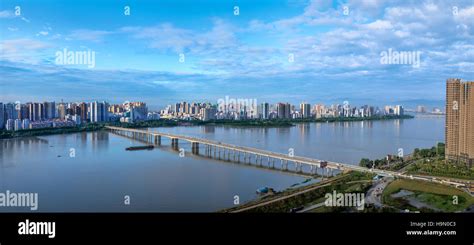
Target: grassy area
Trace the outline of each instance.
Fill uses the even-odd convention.
[[[456,178],[463,179],[474,180],[474,165],[471,169],[470,167],[463,163],[458,163],[452,162],[446,163],[445,159],[440,158],[436,159],[422,159],[418,160],[413,164],[407,168],[407,172],[411,174],[417,174],[437,176]]]
[[[431,204],[436,208],[446,211],[451,212],[458,211],[459,209],[458,205],[453,205],[453,197],[449,195],[440,195],[429,193],[424,193],[416,192],[416,198],[422,202]],[[458,200],[460,204],[467,203],[467,199],[466,198],[462,196],[458,196]],[[465,209],[468,205],[466,206],[462,206],[463,208],[461,209]]]
[[[423,181],[402,179],[397,179],[388,185],[385,189],[382,195],[383,201],[386,204],[402,209],[418,210],[410,205],[409,205],[408,201],[402,198],[392,198],[391,194],[397,193],[401,190],[406,190],[414,192],[413,197],[420,201],[440,210],[448,212],[461,211],[474,204],[474,198],[465,192],[456,188],[434,183],[427,182]],[[458,196],[458,205],[453,204],[453,196]]]
[[[338,187],[334,188],[327,188],[332,190],[329,191],[336,190],[337,192],[344,193],[365,193],[370,187],[372,183],[372,182],[368,180],[366,181],[355,181],[345,182],[344,185],[339,185]],[[353,208],[349,207],[329,207],[324,205],[315,209],[308,211],[312,213],[337,212],[345,212],[353,210]],[[315,204],[323,202],[327,199],[323,195],[323,197],[317,199],[311,203],[307,204],[305,204],[305,206],[309,206]]]

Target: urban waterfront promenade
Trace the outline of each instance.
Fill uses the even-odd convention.
[[[156,145],[160,145],[163,137],[170,139],[172,148],[179,151],[179,141],[186,141],[191,143],[192,153],[196,155],[204,154],[204,156],[220,160],[249,164],[254,163],[258,166],[275,169],[275,163],[283,170],[292,171],[302,173],[305,165],[309,170],[309,174],[317,174],[318,172],[330,176],[339,171],[354,171],[372,173],[382,176],[403,178],[434,182],[446,185],[451,185],[457,187],[465,187],[466,183],[449,180],[440,179],[430,176],[423,176],[407,175],[401,172],[391,171],[369,168],[348,164],[298,156],[292,156],[285,154],[263,150],[255,148],[235,145],[211,140],[187,136],[137,129],[108,126],[105,127],[112,133],[147,143]]]

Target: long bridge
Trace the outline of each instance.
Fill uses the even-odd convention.
[[[322,174],[326,173],[328,176],[333,174],[333,170],[338,171],[354,171],[372,173],[382,176],[403,178],[434,182],[447,185],[452,185],[456,187],[464,187],[466,183],[440,179],[429,176],[416,176],[404,174],[399,172],[363,167],[349,164],[304,157],[263,150],[255,148],[235,145],[206,139],[193,137],[146,130],[110,126],[106,126],[112,133],[143,142],[160,146],[162,137],[170,139],[172,148],[179,151],[179,141],[183,141],[191,143],[192,154],[200,155],[202,146],[204,156],[225,161],[230,161],[238,163],[246,163],[250,164],[253,161],[258,166],[275,169],[275,162],[279,162],[280,170],[289,170],[289,164],[294,165],[294,171],[302,174],[304,166],[309,167],[309,174],[317,174],[319,169]]]

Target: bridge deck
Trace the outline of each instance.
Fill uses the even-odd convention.
[[[323,160],[297,156],[292,156],[285,154],[263,150],[251,147],[241,146],[200,138],[154,131],[118,127],[110,126],[106,126],[107,129],[114,130],[146,134],[148,135],[166,137],[172,139],[184,140],[190,142],[198,143],[216,147],[240,152],[287,161],[305,164],[311,166],[320,167],[320,164]],[[327,164],[327,168],[342,170],[350,170],[362,172],[367,172],[377,174],[383,176],[396,177],[414,179],[425,181],[436,182],[443,184],[446,184],[458,186],[463,186],[466,184],[457,182],[443,180],[439,180],[430,176],[416,176],[403,174],[399,172],[376,169],[371,169],[359,166],[349,164],[330,161],[325,161]]]

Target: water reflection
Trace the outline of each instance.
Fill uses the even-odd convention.
[[[98,151],[99,152],[102,150],[106,150],[109,146],[109,133],[105,131],[100,131],[96,132],[92,132],[90,135],[91,139],[90,142],[93,147],[94,151]]]
[[[207,134],[211,134],[215,132],[215,127],[213,126],[206,125],[200,128],[202,129],[201,131],[202,133]]]
[[[27,155],[36,152],[42,148],[48,145],[48,141],[44,139],[36,137],[27,137],[23,138],[6,139],[0,140],[0,167],[5,168],[12,167],[19,163],[18,161],[15,161],[17,155]]]

